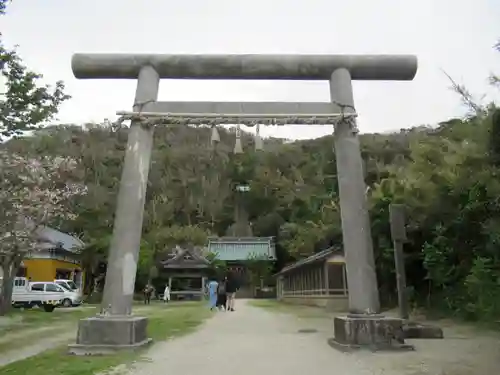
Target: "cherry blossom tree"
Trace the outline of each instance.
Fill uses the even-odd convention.
[[[78,182],[78,177],[75,173],[78,169],[74,160],[60,157],[52,158],[33,158],[10,153],[5,150],[0,150],[0,266],[3,270],[2,293],[0,300],[0,315],[6,311],[10,305],[13,279],[23,259],[39,248],[39,231],[44,225],[74,219],[74,200],[78,195],[86,194],[86,187]]]

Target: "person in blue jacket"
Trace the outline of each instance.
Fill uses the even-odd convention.
[[[212,280],[207,284],[208,288],[209,302],[210,310],[214,310],[216,308],[217,300],[218,283],[216,280]]]

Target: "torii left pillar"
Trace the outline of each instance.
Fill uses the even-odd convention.
[[[103,299],[100,314],[94,317],[80,320],[76,343],[69,346],[70,353],[80,355],[103,354],[123,349],[131,349],[141,347],[151,342],[147,335],[147,318],[132,315],[132,307],[142,228],[145,200],[153,141],[153,127],[146,127],[137,122],[132,122],[130,130],[118,197],[116,213],[106,275]],[[139,71],[134,107],[134,111],[140,111],[145,104],[157,100],[160,78],[156,70],[151,65],[145,65]]]

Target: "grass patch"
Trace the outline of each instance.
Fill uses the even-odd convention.
[[[111,356],[72,356],[67,354],[67,349],[65,345],[38,355],[0,368],[0,375],[23,375],[31,373],[46,373],[54,375],[88,375],[98,373],[122,364],[129,364],[140,359],[142,351],[132,353],[128,352],[121,353]],[[167,306],[155,306],[139,314],[149,317],[148,331],[149,337],[153,338],[156,342],[179,336],[191,332],[212,314],[199,303],[180,303]]]
[[[24,309],[26,310],[15,309],[6,316],[12,319],[12,323],[0,327],[0,335],[7,333],[15,332],[29,328],[45,326],[53,324],[63,324],[71,322],[75,322],[83,318],[91,316],[96,314],[98,307],[96,306],[89,306],[88,308],[62,309],[56,309],[52,312],[46,312],[41,309]]]
[[[12,337],[10,340],[0,341],[0,354],[10,351],[22,348],[31,344],[38,341],[43,340],[43,337],[50,337],[61,334],[61,328],[53,328],[40,331],[28,331],[24,334],[17,337]]]

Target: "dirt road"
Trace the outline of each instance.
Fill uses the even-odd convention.
[[[373,353],[366,351],[351,353],[340,353],[326,344],[327,339],[332,336],[331,325],[320,319],[302,319],[286,314],[276,313],[252,306],[247,302],[239,302],[237,312],[220,312],[197,332],[185,337],[155,345],[148,353],[148,361],[138,363],[127,371],[129,375],[197,374],[212,375],[254,375],[260,373],[279,375],[302,375],[306,374],[325,375],[374,375],[490,375],[498,372],[500,368],[500,341],[497,335],[486,335],[479,338],[470,338],[470,332],[450,329],[446,329],[447,339],[441,340],[412,341],[418,349],[414,352]],[[302,329],[318,330],[310,333],[298,333]]]

